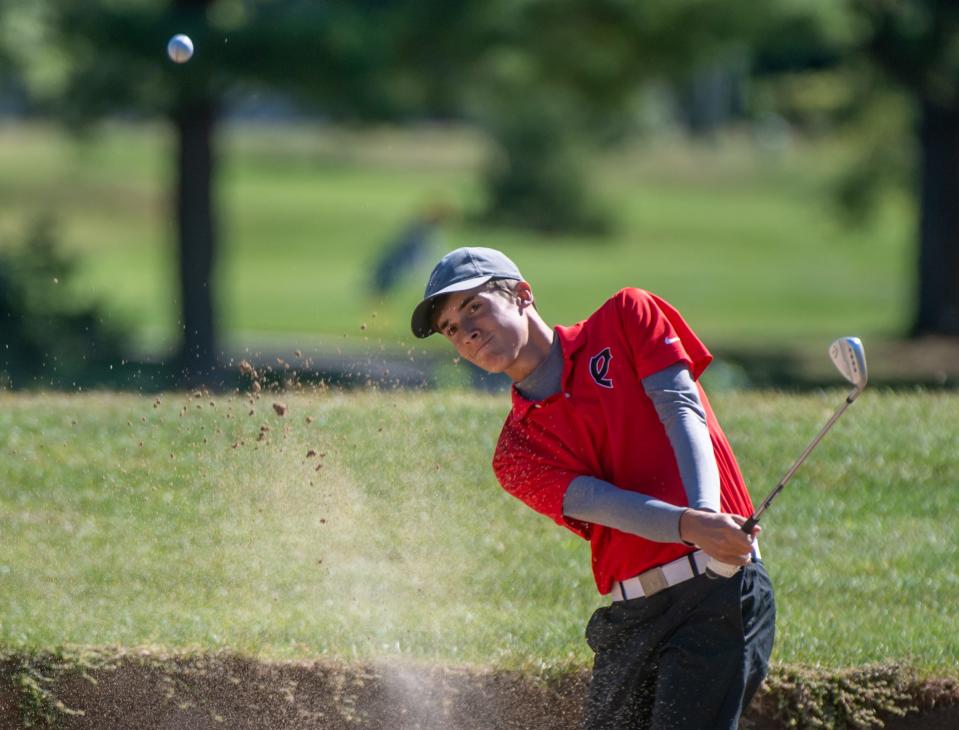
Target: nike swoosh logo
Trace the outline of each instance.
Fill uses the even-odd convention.
[[[680,337],[666,337],[664,340],[665,344],[670,345],[680,341]]]

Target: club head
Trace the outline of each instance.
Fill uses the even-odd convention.
[[[862,392],[866,385],[868,378],[864,349],[860,339],[856,337],[843,337],[834,341],[829,348],[829,356],[834,364],[847,381],[854,385],[855,390],[849,397],[850,402]]]

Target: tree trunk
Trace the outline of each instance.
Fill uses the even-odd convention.
[[[912,329],[913,336],[924,334],[942,334],[959,335],[959,106],[944,107],[924,98],[921,103],[921,117],[919,123],[920,157],[920,180],[919,247],[917,309]]]
[[[196,385],[208,379],[217,362],[214,312],[213,265],[216,249],[216,231],[212,198],[214,161],[212,143],[216,112],[214,101],[207,99],[192,99],[182,103],[173,114],[179,143],[177,199],[181,319],[183,337],[177,363],[179,374],[187,385]]]

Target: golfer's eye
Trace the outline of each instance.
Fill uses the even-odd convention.
[[[479,302],[475,302],[470,305],[469,309],[470,313],[474,313],[480,308],[480,304]]]

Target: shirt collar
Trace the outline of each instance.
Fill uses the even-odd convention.
[[[573,356],[585,343],[584,323],[580,322],[569,327],[559,326],[553,328],[560,343],[564,361],[561,381],[562,385],[561,392],[543,401],[533,401],[525,398],[518,390],[514,384],[511,388],[512,406],[513,414],[521,420],[525,418],[531,408],[547,404],[562,396],[572,375],[573,361]]]

